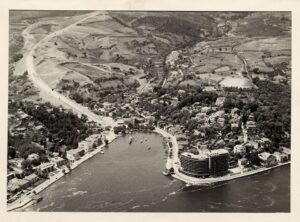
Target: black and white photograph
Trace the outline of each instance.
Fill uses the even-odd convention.
[[[2,147],[6,152],[6,212],[94,212],[207,213],[291,213],[291,132],[292,66],[292,11],[276,10],[259,11],[249,10],[194,10],[185,10],[67,10],[9,9],[7,126],[7,147]]]

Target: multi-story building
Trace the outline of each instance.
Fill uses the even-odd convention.
[[[49,173],[53,171],[54,171],[54,165],[53,163],[45,162],[47,163],[43,163],[37,168],[37,172],[40,176],[41,175],[45,173]]]
[[[218,149],[216,150],[200,152],[199,154],[194,154],[186,152],[182,153],[180,156],[180,161],[181,165],[180,172],[190,176],[197,177],[218,176],[227,173],[229,166],[229,154],[227,150],[223,149]]]
[[[66,160],[64,158],[57,156],[50,159],[50,161],[54,164],[56,168],[60,167],[66,164]]]

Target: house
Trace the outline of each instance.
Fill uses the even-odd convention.
[[[291,150],[287,148],[283,147],[282,149],[282,153],[286,155],[287,155],[288,160],[290,161],[291,159]]]
[[[208,86],[204,87],[203,91],[208,92],[215,92],[216,90],[216,88],[212,86]]]
[[[239,124],[237,123],[232,123],[231,126],[231,130],[235,132],[237,132],[239,128]]]
[[[44,162],[46,163],[42,163],[37,169],[37,173],[40,175],[44,174],[45,173],[49,173],[53,171],[54,171],[54,164],[49,162]]]
[[[277,164],[277,160],[275,156],[267,152],[261,152],[263,153],[259,153],[258,156],[263,166],[269,167],[274,166]]]
[[[67,159],[72,163],[80,159],[80,155],[79,154],[78,149],[73,149],[69,150],[65,153],[67,153]]]
[[[57,156],[52,158],[51,157],[50,162],[54,164],[56,168],[58,168],[66,164],[66,162],[67,162],[64,158]]]
[[[221,117],[217,119],[217,122],[222,128],[225,124],[225,118]]]
[[[253,121],[248,121],[247,120],[246,125],[247,131],[249,136],[250,134],[250,136],[255,134],[256,132],[256,123]]]
[[[31,174],[29,175],[25,177],[24,176],[24,180],[27,180],[30,184],[31,185],[32,185],[39,180],[39,177],[35,174]]]
[[[13,179],[8,182],[7,189],[10,193],[15,193],[21,190],[28,188],[30,186],[30,182],[29,181],[24,179],[19,179],[15,178]]]
[[[248,160],[247,158],[240,158],[242,159],[238,159],[238,166],[245,166],[247,164]]]
[[[226,99],[226,97],[218,97],[215,103],[215,105],[219,107],[223,107],[224,103]]]
[[[248,117],[248,121],[251,121],[255,122],[254,114],[252,112]]]
[[[7,181],[11,180],[11,179],[15,178],[15,176],[14,172],[9,172],[7,175]]]
[[[282,162],[280,163],[287,162],[289,160],[288,157],[288,155],[283,153],[278,152],[274,152],[273,154],[276,158],[277,162]]]
[[[109,111],[113,106],[113,104],[108,102],[105,102],[102,104],[104,109],[107,111]]]
[[[90,152],[94,149],[93,147],[93,143],[90,141],[81,141],[78,145],[78,149],[81,150],[83,150],[84,151],[83,154],[83,156],[85,152],[86,153]],[[82,152],[83,151],[80,151],[81,153],[78,155],[82,156]]]
[[[246,153],[246,149],[245,146],[241,145],[235,145],[234,148],[234,153],[245,154]]]
[[[22,158],[14,158],[16,159],[9,160],[8,163],[10,164],[16,175],[21,175],[21,176],[23,175],[22,162],[25,160]]]

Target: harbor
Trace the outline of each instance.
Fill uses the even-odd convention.
[[[168,155],[165,151],[169,148],[163,146],[164,138],[154,133],[136,133],[119,137],[110,144],[104,155],[96,155],[44,190],[38,194],[44,198],[41,202],[20,210],[25,211],[68,211],[111,212],[131,211],[136,212],[197,212],[201,211],[208,212],[220,211],[225,212],[253,212],[257,211],[268,212],[274,212],[279,209],[284,211],[289,209],[288,199],[286,195],[289,191],[289,166],[284,166],[236,180],[203,185],[187,187],[182,181],[160,174],[165,168]],[[133,142],[129,144],[129,136],[133,136]],[[218,196],[222,196],[219,202],[216,202]],[[151,144],[151,150],[146,149]],[[272,200],[269,198],[272,193]],[[284,180],[281,175],[285,175]],[[260,196],[259,201],[256,196]],[[145,142],[140,143],[141,139]]]

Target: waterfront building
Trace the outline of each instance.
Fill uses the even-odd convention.
[[[39,177],[35,174],[31,174],[29,175],[25,177],[24,176],[24,180],[27,180],[28,181],[30,185],[32,185],[39,180]]]
[[[66,160],[64,158],[57,156],[50,159],[50,161],[54,164],[56,168],[58,168],[66,164]]]
[[[15,193],[21,190],[28,188],[30,186],[30,182],[29,181],[24,179],[19,179],[15,178],[11,180],[8,183],[7,188],[10,193]]]
[[[84,153],[87,153],[92,151],[93,149],[93,143],[90,141],[81,141],[78,146],[79,151],[80,150],[84,150]],[[79,155],[82,156],[82,154]]]
[[[80,155],[79,154],[78,149],[73,149],[69,150],[65,153],[67,153],[67,159],[72,163],[80,159]]]
[[[245,166],[246,165],[248,161],[247,158],[240,158],[242,159],[238,159],[238,165],[241,166]]]
[[[210,165],[209,166],[210,170],[210,174],[215,176],[222,175],[228,172],[229,164],[229,154],[227,150],[223,149],[215,149],[217,150],[212,150],[209,154]]]
[[[228,172],[229,164],[229,154],[227,150],[223,149],[216,149],[218,150],[204,151],[203,151],[197,154],[197,153],[194,154],[189,152],[185,152],[180,155],[180,159],[181,167],[179,170],[183,173],[190,176],[197,177],[217,176],[222,175]]]
[[[38,174],[41,175],[45,173],[49,173],[53,171],[54,171],[54,165],[53,163],[45,162],[47,163],[42,163],[37,169]]]
[[[273,166],[277,164],[277,160],[275,156],[267,152],[261,152],[263,153],[259,153],[258,156],[263,166],[269,167]]]
[[[15,178],[15,176],[14,172],[9,172],[7,175],[7,181],[11,180],[11,179]]]
[[[187,175],[195,177],[205,177],[209,176],[210,173],[209,168],[209,159],[207,155],[205,154],[199,155],[201,154],[196,155],[191,153],[185,152],[180,155],[180,160],[181,168],[179,169],[180,171],[181,172]]]
[[[291,150],[287,148],[283,147],[282,149],[282,153],[286,155],[287,155],[288,160],[290,161],[291,159]]]

